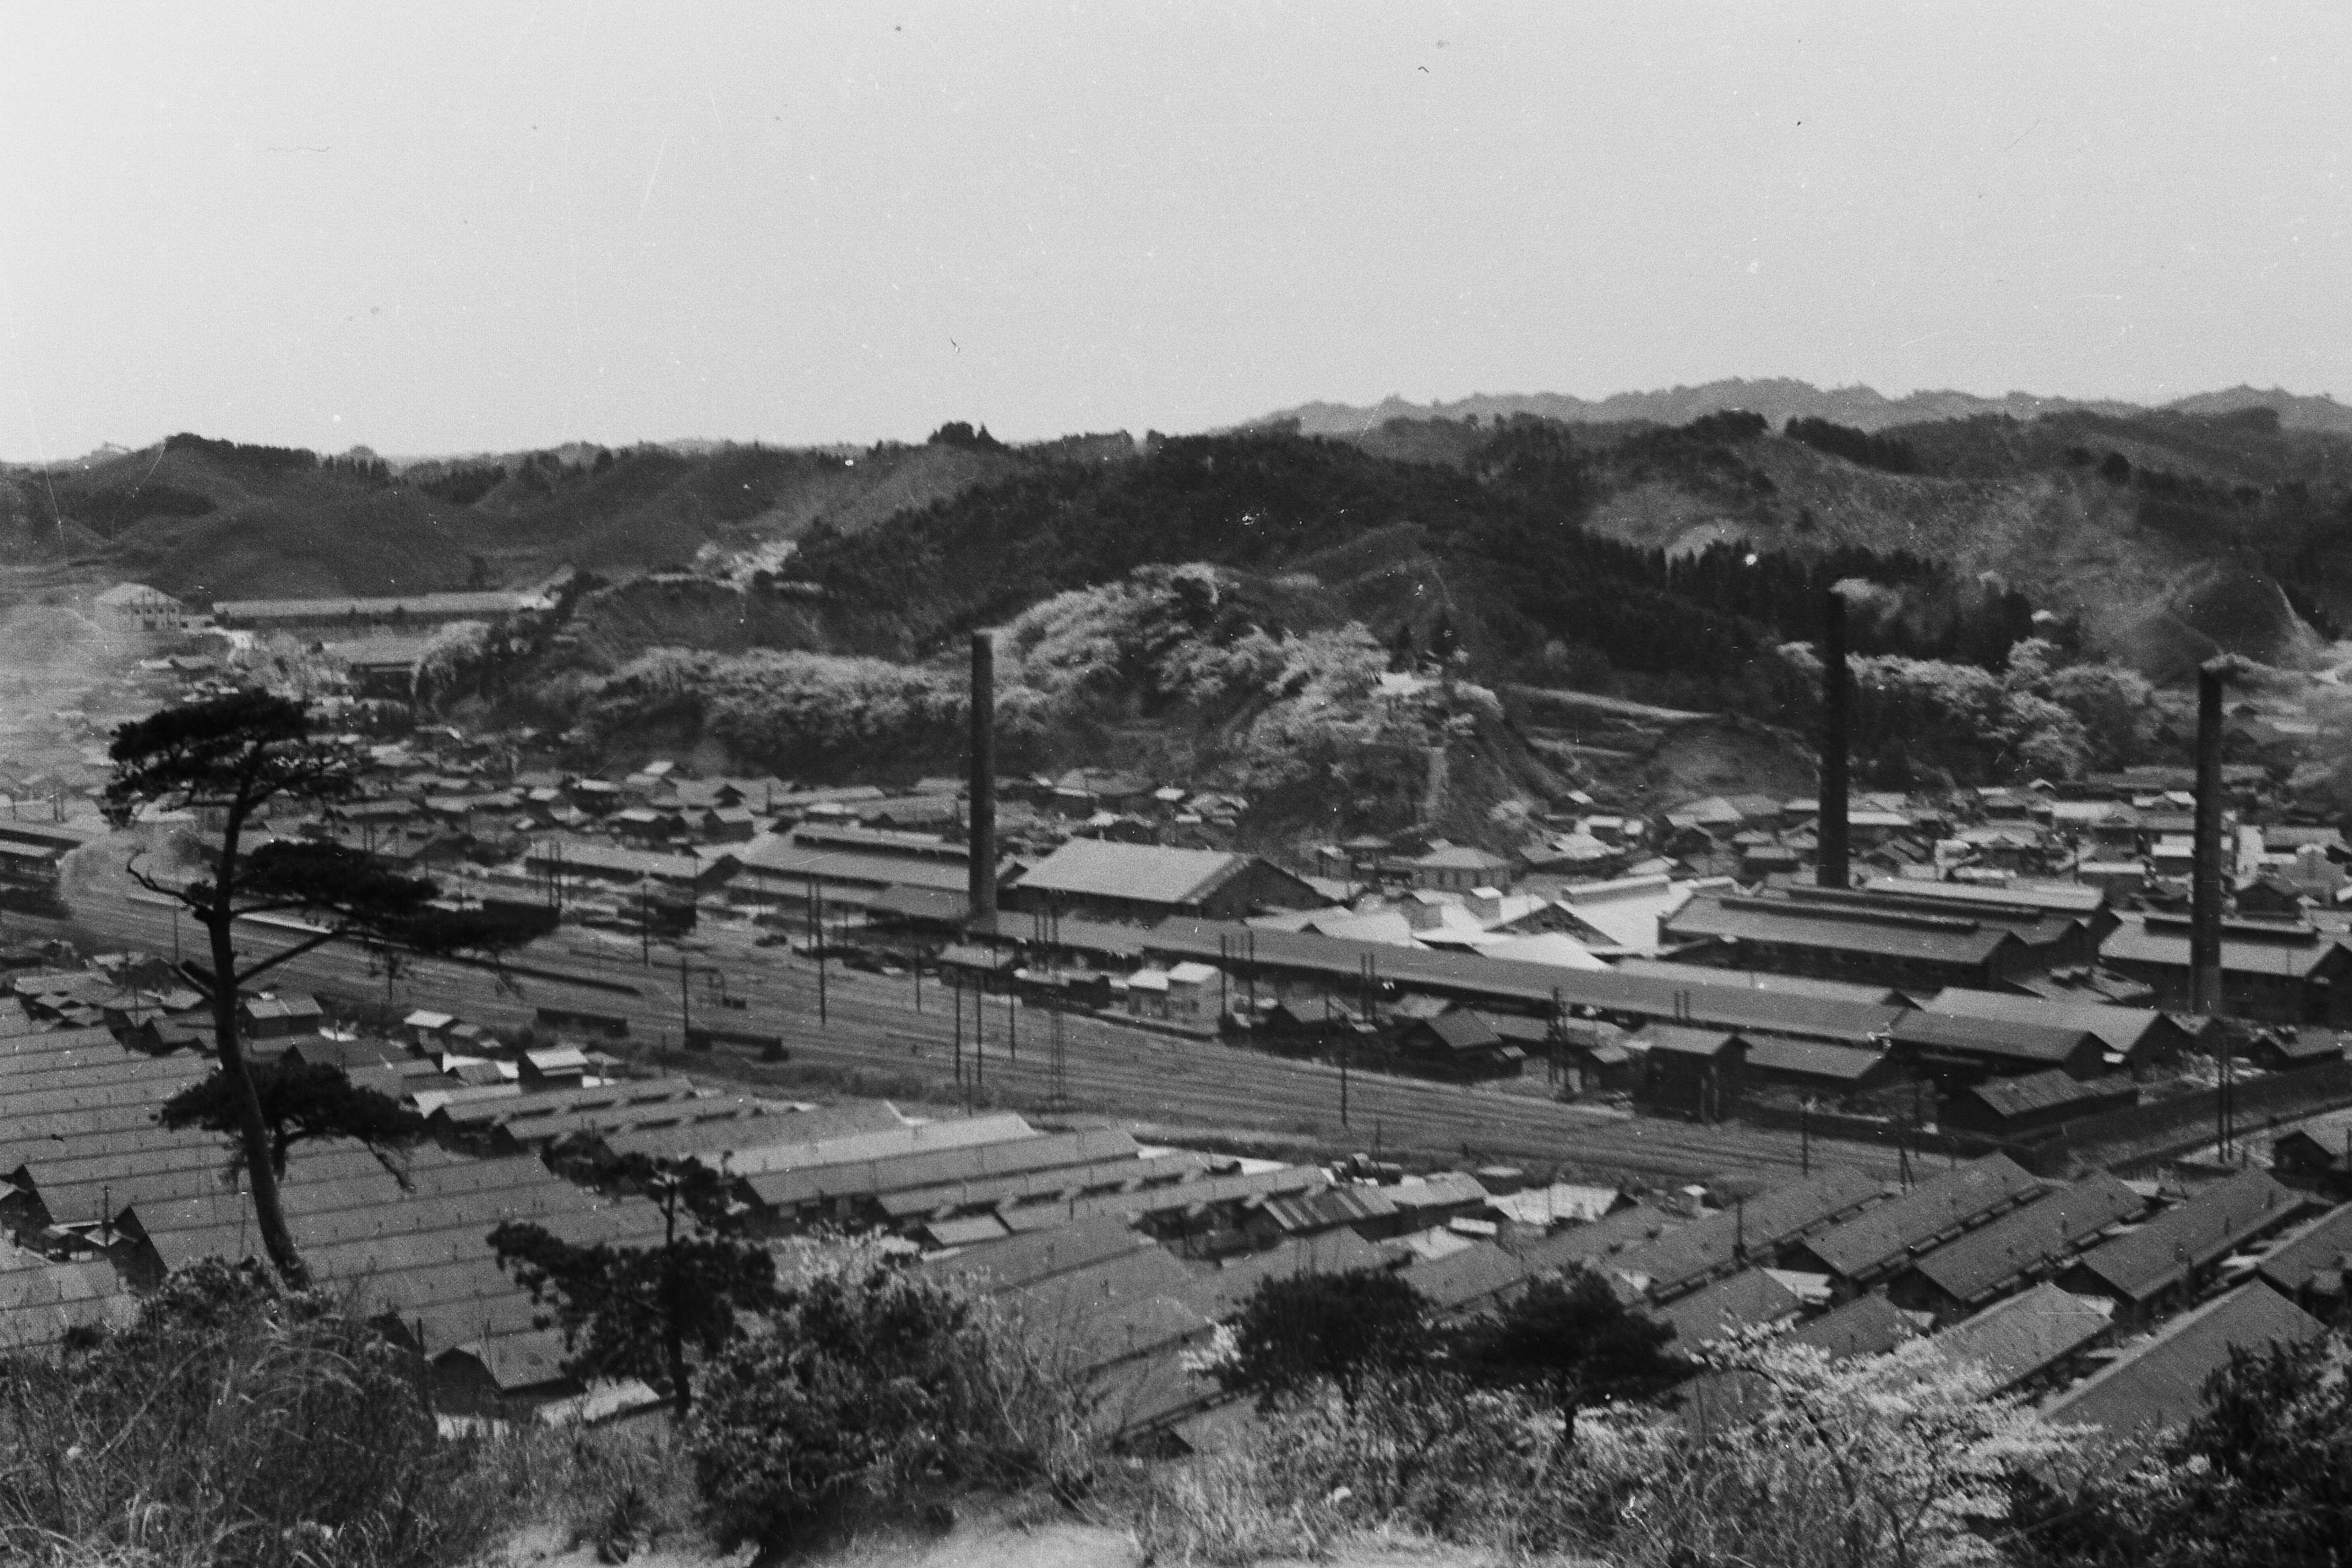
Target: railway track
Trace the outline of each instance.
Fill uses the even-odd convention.
[[[998,1102],[1031,1110],[1053,1109],[1057,1084],[1067,1109],[1149,1124],[1168,1136],[1253,1133],[1473,1161],[1557,1166],[1591,1175],[1682,1182],[1728,1174],[1785,1180],[1803,1160],[1794,1134],[1730,1124],[1701,1125],[1576,1107],[1487,1088],[1466,1088],[1360,1072],[1348,1074],[1345,1124],[1337,1068],[1123,1026],[1093,1015],[1065,1015],[1062,1072],[1052,1069],[1047,1014],[1020,1008],[1015,1026],[1002,999],[989,1000],[979,1059],[974,1059],[969,1004],[963,1020],[965,1079]],[[785,1037],[796,1064],[892,1076],[937,1105],[957,1103],[956,1022],[948,993],[929,982],[918,1013],[911,979],[829,971],[821,1021],[816,973],[806,959],[748,947],[688,958],[687,1015]],[[594,996],[594,1010],[627,1016],[637,1048],[683,1045],[677,971],[570,952],[531,963],[537,973],[509,987],[479,968],[414,960],[391,989],[393,1007],[428,1005],[492,1025],[527,1024],[538,1001]],[[78,898],[71,922],[13,917],[22,925],[75,926],[108,943],[173,952],[172,913],[100,890]],[[292,961],[280,973],[283,982],[382,1005],[387,992],[362,952],[330,946]],[[757,1092],[789,1094],[792,1076],[722,1049],[693,1056],[688,1070]],[[1885,1148],[1815,1140],[1811,1159],[1892,1175],[1897,1157]],[[625,973],[642,995],[573,987],[552,973],[568,970],[607,983]],[[245,931],[240,944],[268,952],[295,937],[266,929]],[[721,1009],[706,987],[715,966],[742,1006]]]

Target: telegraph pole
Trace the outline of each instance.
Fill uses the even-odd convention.
[[[828,1024],[827,1004],[828,985],[826,957],[824,931],[824,910],[821,885],[812,879],[813,928],[818,971],[818,996],[821,1028]]]

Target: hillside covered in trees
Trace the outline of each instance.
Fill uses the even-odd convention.
[[[1008,669],[1008,743],[1038,768],[1093,761],[1111,743],[1139,765],[1214,772],[1237,787],[1291,788],[1264,753],[1313,693],[1323,745],[1389,748],[1360,793],[1400,811],[1435,749],[1505,798],[1560,782],[1474,698],[1384,731],[1373,711],[1398,691],[1567,689],[1738,716],[1796,736],[1811,719],[1818,677],[1802,655],[1832,584],[1846,593],[1864,674],[1865,772],[1892,783],[2078,769],[2132,760],[2156,743],[2155,693],[2220,648],[2283,667],[2313,667],[2352,618],[2352,442],[2305,410],[2254,405],[2154,412],[2079,407],[1904,424],[1717,409],[1681,424],[1485,416],[1389,421],[1339,438],[1280,425],[1207,437],[1096,436],[1021,447],[956,423],[919,445],[797,451],[758,447],[593,448],[393,466],[362,450],[335,458],[185,435],[147,450],[0,475],[0,543],[14,558],[79,562],[96,581],[133,577],[189,597],[388,592],[521,583],[569,563],[601,578],[554,647],[466,699],[564,727],[613,752],[658,749],[807,777],[934,769],[955,757],[961,638],[987,626],[1039,652]]]

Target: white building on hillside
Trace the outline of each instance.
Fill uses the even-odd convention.
[[[175,598],[144,584],[120,583],[97,596],[95,605],[102,621],[118,628],[151,631],[184,631],[203,618]]]

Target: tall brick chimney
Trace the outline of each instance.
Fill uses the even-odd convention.
[[[2216,661],[2201,667],[2199,673],[2199,718],[2196,745],[2196,788],[2192,868],[2190,952],[2190,1009],[2195,1014],[2210,1016],[2221,1011],[2222,883],[2221,846],[2222,794],[2221,769],[2225,668]]]
[[[997,910],[995,805],[995,774],[993,736],[993,645],[991,632],[975,632],[971,638],[970,780],[969,898],[971,919],[992,918]]]
[[[1843,596],[1832,587],[1824,596],[1822,644],[1824,711],[1820,763],[1817,881],[1823,888],[1843,889],[1849,885],[1849,718],[1850,683],[1846,655],[1845,606]]]

